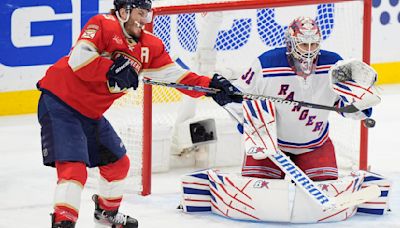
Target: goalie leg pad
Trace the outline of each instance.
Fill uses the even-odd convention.
[[[262,160],[266,158],[270,154],[274,154],[278,148],[277,137],[277,132],[275,116],[276,111],[274,105],[271,101],[261,100],[247,100],[241,104],[243,107],[244,125],[243,124],[244,129],[243,138],[245,146],[246,154],[251,155],[254,159],[258,160]]]
[[[292,216],[292,223],[304,223],[327,222],[342,221],[347,219],[355,215],[356,211],[356,206],[346,208],[337,210],[321,210],[321,208],[316,202],[311,200],[309,196],[304,193],[297,185],[296,188],[296,195],[294,200]],[[330,180],[326,181],[316,182],[317,186],[325,192],[328,196],[333,197],[339,197],[352,194],[358,190],[361,186],[364,176],[362,173],[355,172],[350,176],[346,176],[337,180]]]
[[[200,212],[211,211],[211,195],[209,185],[210,183],[207,170],[200,171],[185,175],[181,178],[182,188],[181,206],[182,206],[184,212]]]
[[[362,204],[358,205],[357,212],[367,214],[382,215],[386,214],[389,210],[389,195],[391,188],[392,184],[391,181],[380,175],[375,173],[365,171],[361,171],[365,173],[366,177],[365,176],[364,181],[362,184],[361,188],[364,188],[372,185],[376,185],[380,188],[381,192],[380,196],[376,199],[369,201],[366,202]]]
[[[238,174],[229,174],[219,173],[213,170],[205,170],[189,174],[182,177],[182,183],[183,191],[181,203],[185,212],[198,212],[211,211],[224,217],[235,219],[258,221],[272,221],[289,222],[291,211],[289,202],[290,194],[294,194],[293,185],[284,180],[273,180],[243,177]]]
[[[289,222],[291,213],[290,202],[290,190],[293,186],[288,182],[284,180],[274,180],[255,178],[248,178],[233,174],[229,174],[217,173],[210,169],[209,172],[212,212],[225,217],[243,220],[262,221],[266,221]]]
[[[356,214],[357,204],[349,204],[345,207],[331,210],[325,210],[315,201],[310,198],[299,186],[295,186],[285,180],[276,180],[247,177],[243,177],[237,174],[230,174],[222,173],[212,170],[205,170],[186,175],[182,179],[183,192],[182,199],[183,209],[187,212],[211,211],[226,218],[256,221],[288,222],[295,223],[313,223],[343,221],[351,217]],[[359,201],[361,198],[353,198],[352,196],[368,184],[375,185],[377,180],[381,186],[381,196],[387,196],[388,184],[387,179],[377,179],[382,177],[376,174],[370,173],[363,171],[357,171],[348,176],[335,180],[316,182],[316,185],[332,198],[338,199],[344,196],[350,199]],[[371,197],[363,194],[362,198],[366,198]],[[360,207],[365,204],[360,204]]]

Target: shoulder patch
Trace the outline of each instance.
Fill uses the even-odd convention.
[[[81,37],[81,38],[92,39],[94,38],[98,30],[99,29],[87,28],[86,29],[83,33]]]

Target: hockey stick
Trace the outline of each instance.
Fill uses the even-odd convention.
[[[342,113],[352,113],[360,111],[354,105],[350,105],[339,108],[332,106],[328,106],[317,104],[299,101],[293,100],[288,100],[280,98],[268,96],[245,93],[240,92],[236,92],[232,95],[241,96],[244,98],[251,99],[258,99],[269,100],[275,103],[279,103],[291,105],[296,106],[301,106],[311,108],[327,110]],[[207,87],[189,85],[177,83],[158,81],[147,79],[143,79],[143,82],[146,84],[162,86],[193,91],[208,93],[214,94],[219,92],[221,90]],[[362,121],[365,127],[370,128],[374,127],[376,123],[374,119],[370,118],[366,118],[366,119]]]
[[[254,108],[253,101],[251,104],[245,103],[244,106],[244,116],[246,124],[245,128],[245,132],[250,140],[249,142],[259,149],[262,149],[264,154],[275,164],[299,186],[307,195],[320,205],[324,211],[331,210],[339,211],[346,208],[355,206],[361,203],[378,198],[381,192],[377,185],[370,186],[350,194],[337,197],[330,197],[327,195],[287,156],[278,149],[274,137],[276,137],[276,133],[267,127],[266,125],[275,126],[275,118],[273,113],[275,113],[274,108],[267,105],[265,106],[266,112],[260,111],[256,103]],[[250,151],[245,153],[250,153],[253,157],[257,154]],[[250,115],[250,109],[254,110]],[[250,127],[250,130],[248,127],[246,133],[246,126]]]
[[[232,95],[240,96],[247,99],[256,99],[269,100],[275,103],[279,103],[296,106],[301,106],[310,108],[327,110],[345,113],[352,113],[360,111],[354,105],[350,105],[339,108],[332,106],[328,106],[317,104],[299,101],[293,100],[286,100],[286,99],[269,96],[251,94],[247,93],[239,92],[234,92]],[[207,87],[197,86],[193,86],[184,84],[168,82],[149,80],[151,79],[143,79],[143,82],[146,84],[162,86],[170,87],[178,89],[182,89],[187,90],[207,93],[212,94],[218,93],[221,90]]]
[[[268,159],[269,158],[287,175],[308,195],[318,203],[322,206],[324,211],[330,210],[334,210],[339,211],[346,208],[352,207],[371,200],[376,199],[380,196],[381,192],[379,187],[376,185],[372,185],[366,188],[357,191],[350,194],[336,197],[333,198],[328,196],[299,168],[283,153],[281,151],[277,150],[275,154],[268,155]]]

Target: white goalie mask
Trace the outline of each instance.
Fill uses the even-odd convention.
[[[292,21],[293,22],[289,25],[285,35],[288,53],[293,60],[295,60],[293,64],[298,74],[302,76],[306,76],[310,75],[313,71],[315,67],[316,60],[320,50],[321,35],[320,30],[315,20],[308,17],[299,17]]]

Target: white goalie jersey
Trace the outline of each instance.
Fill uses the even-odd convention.
[[[318,58],[315,71],[310,75],[306,77],[298,76],[289,65],[286,54],[286,48],[277,48],[263,53],[241,77],[233,83],[237,88],[243,92],[268,96],[277,97],[289,100],[294,100],[307,102],[330,106],[336,105],[340,106],[349,105],[350,101],[333,90],[331,84],[328,74],[329,69],[338,61],[342,59],[338,54],[322,50]],[[329,126],[328,117],[330,112],[325,110],[316,109],[277,103],[276,108],[278,146],[282,151],[297,154],[311,151],[321,146],[328,139],[329,131]],[[238,113],[241,117],[243,107],[239,104],[229,103],[226,108]],[[349,116],[358,119],[367,118],[366,114],[362,112],[358,112],[350,115],[341,113],[344,116]]]

